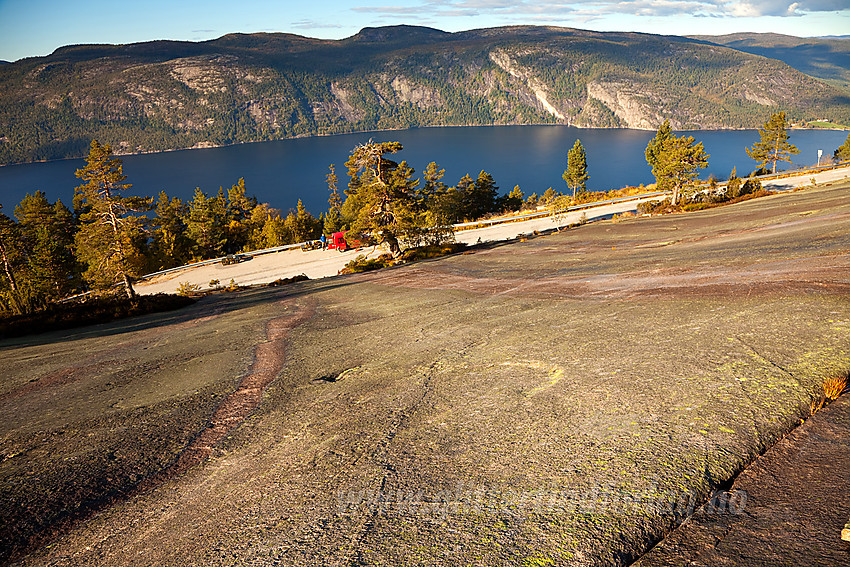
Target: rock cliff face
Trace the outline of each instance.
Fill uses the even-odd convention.
[[[501,50],[494,50],[489,53],[489,59],[493,62],[501,69],[520,81],[529,90],[537,104],[531,103],[537,110],[547,112],[560,121],[566,121],[565,116],[549,102],[549,95],[546,84],[536,77],[533,71],[521,67],[515,64],[507,53]]]
[[[668,118],[677,129],[756,127],[777,110],[785,110],[793,121],[823,117],[850,125],[850,101],[845,92],[805,75],[779,62],[690,39],[637,34],[592,32],[560,28],[509,27],[450,34],[426,28],[397,26],[368,29],[346,40],[325,41],[284,34],[231,35],[209,42],[154,42],[121,46],[95,45],[62,48],[51,55],[0,66],[0,163],[82,156],[93,137],[123,152],[150,151],[366,130],[428,126],[550,123],[589,127],[621,127],[654,129]]]
[[[394,78],[390,84],[396,95],[400,101],[412,104],[418,108],[424,109],[442,106],[443,102],[438,90],[434,88],[423,85],[419,85],[409,80],[407,77],[399,75]]]

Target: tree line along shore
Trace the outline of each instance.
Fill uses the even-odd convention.
[[[635,193],[636,187],[603,193],[587,192],[588,171],[585,151],[579,139],[567,153],[566,194],[549,188],[543,195],[524,195],[519,185],[503,195],[490,174],[482,170],[475,179],[467,173],[454,186],[443,182],[445,171],[432,161],[419,176],[405,161],[395,162],[389,157],[403,148],[399,142],[368,142],[353,149],[345,166],[349,184],[341,191],[334,164],[326,177],[329,190],[328,209],[316,218],[301,203],[285,214],[249,195],[243,179],[211,196],[197,189],[192,200],[185,202],[162,191],[156,198],[127,195],[131,187],[111,146],[92,141],[85,166],[75,173],[81,179],[70,208],[59,200],[52,204],[41,191],[26,195],[9,216],[0,209],[0,316],[20,315],[42,310],[60,299],[88,290],[119,294],[134,301],[133,281],[141,275],[206,259],[311,240],[342,231],[386,245],[393,257],[398,258],[403,250],[453,241],[452,225],[507,212],[550,207],[555,210],[600,199]],[[721,187],[713,177],[697,187],[699,169],[707,167],[709,156],[692,136],[676,136],[666,121],[648,144],[644,155],[656,179],[655,190],[669,191],[672,197],[643,205],[641,212],[695,210],[761,192],[757,179],[739,179],[735,170]],[[760,130],[760,140],[745,152],[760,165],[753,174],[776,172],[778,162],[789,161],[798,150],[790,143],[785,113],[775,113]],[[850,161],[850,135],[834,153],[834,161]]]

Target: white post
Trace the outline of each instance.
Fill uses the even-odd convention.
[[[818,149],[818,160],[817,164],[818,168],[820,166],[820,162],[823,152],[823,150],[822,149]]]

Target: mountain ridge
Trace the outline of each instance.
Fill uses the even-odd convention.
[[[850,36],[812,37],[804,38],[774,33],[747,33],[743,32],[716,36],[687,36],[694,39],[702,40],[732,48],[744,52],[782,61],[806,74],[825,80],[832,84],[850,91]]]
[[[451,32],[421,26],[400,25],[364,29],[349,38],[326,40],[286,33],[232,34],[201,42],[162,40],[122,45],[88,44],[61,47],[48,56],[26,59],[0,67],[0,164],[83,156],[92,137],[111,144],[117,153],[134,153],[340,133],[451,125],[564,124],[582,127],[618,127],[654,129],[667,118],[676,129],[757,127],[774,111],[785,110],[794,122],[823,118],[850,125],[850,97],[847,92],[794,69],[786,63],[743,52],[704,39],[625,32],[604,32],[547,26],[511,26]]]

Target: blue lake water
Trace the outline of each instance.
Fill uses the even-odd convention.
[[[490,172],[503,193],[519,185],[526,195],[543,192],[550,187],[567,192],[561,176],[565,168],[566,154],[578,137],[587,151],[590,190],[605,190],[654,181],[644,157],[645,146],[655,132],[618,129],[579,129],[563,126],[501,126],[497,127],[445,127],[297,139],[121,157],[133,194],[156,196],[163,189],[170,195],[189,200],[197,186],[210,195],[244,177],[249,193],[283,211],[295,206],[299,197],[315,216],[326,209],[328,192],[325,178],[330,163],[336,164],[341,189],[347,185],[344,163],[353,147],[367,141],[400,141],[406,148],[393,159],[406,160],[419,173],[433,160],[446,170],[444,182],[453,186],[466,172],[475,178],[481,169]],[[9,216],[26,193],[42,189],[51,201],[60,198],[69,206],[78,180],[73,173],[84,164],[83,160],[65,160],[53,162],[0,167],[0,202]],[[744,150],[760,139],[755,130],[735,131],[698,131],[686,133],[703,143],[710,156],[708,168],[700,173],[703,178],[711,174],[725,179],[734,165],[742,176],[756,167]],[[848,138],[845,131],[811,130],[792,130],[790,141],[802,151],[795,158],[795,166],[815,165],[819,148],[827,157]]]

